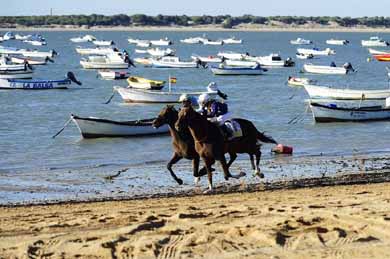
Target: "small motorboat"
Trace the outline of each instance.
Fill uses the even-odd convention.
[[[147,50],[141,49],[135,49],[134,52],[140,54],[146,54],[149,52]]]
[[[311,99],[319,98],[322,99],[328,99],[351,100],[366,100],[385,99],[390,97],[390,89],[373,90],[361,89],[363,90],[353,89],[331,88],[331,87],[306,84],[304,87]]]
[[[18,40],[22,41],[30,39],[32,36],[33,35],[27,35],[15,34],[15,39]]]
[[[390,62],[390,54],[374,54],[373,56],[377,61],[386,62]]]
[[[284,61],[280,55],[281,54],[273,53],[269,54],[271,55],[265,56],[254,57],[248,56],[244,59],[254,61],[258,63],[263,67],[271,68],[278,67],[290,67],[295,65],[295,61],[294,63],[291,58],[288,58],[285,60]]]
[[[127,79],[130,75],[130,73],[126,71],[121,71],[103,70],[99,70],[98,73],[101,77],[102,78],[106,80],[114,80]]]
[[[151,48],[146,50],[148,54],[154,57],[160,57],[169,56],[173,56],[175,54],[175,50],[169,48],[165,49],[155,48]]]
[[[108,47],[100,48],[102,47],[94,48],[90,48],[76,47],[75,49],[78,54],[85,55],[106,55],[110,54],[117,53],[120,51],[116,48]]]
[[[352,66],[350,62],[345,63],[343,66],[339,67],[336,66],[334,62],[332,62],[331,65],[327,66],[321,65],[305,64],[303,65],[303,69],[305,72],[317,74],[327,74],[340,75],[344,75],[352,71],[353,72],[355,71]]]
[[[142,58],[134,58],[134,62],[139,63],[137,64],[141,64],[147,67],[152,66],[152,58],[148,57],[142,57],[144,58],[140,57]]]
[[[334,103],[326,104],[311,102],[310,107],[312,111],[315,122],[354,122],[369,121],[390,120],[390,106],[376,106],[354,107],[341,107]]]
[[[150,119],[127,121],[117,121],[93,117],[81,117],[72,114],[71,118],[78,128],[83,138],[89,138],[112,137],[132,137],[147,136],[161,134],[165,134],[169,132],[168,125],[164,125],[158,128],[155,128],[151,125],[154,119]]]
[[[207,88],[207,91],[191,92],[185,92],[163,91],[159,91],[140,89],[126,88],[115,86],[113,91],[117,91],[125,102],[144,103],[179,103],[180,96],[184,94],[198,98],[202,94],[206,93],[214,98],[221,94],[216,85],[211,83]]]
[[[385,47],[389,45],[389,43],[383,40],[377,36],[372,36],[374,37],[370,37],[369,40],[363,40],[361,41],[361,45],[364,47]]]
[[[326,44],[331,45],[345,45],[349,44],[349,41],[348,40],[332,39],[328,39],[330,40],[326,40]]]
[[[219,46],[224,44],[225,43],[221,40],[217,40],[215,41],[207,39],[202,41],[203,45],[219,45]]]
[[[312,54],[314,56],[325,56],[335,54],[337,53],[333,50],[329,48],[323,49],[325,50],[320,50],[317,48],[307,49],[303,48],[299,48],[298,47],[297,52],[301,54],[305,54],[307,55]]]
[[[223,41],[223,44],[241,44],[244,42],[240,39],[235,38],[237,37],[231,37],[229,38],[221,40]]]
[[[96,40],[92,41],[93,44],[99,46],[108,46],[115,45],[115,43],[111,40]]]
[[[82,37],[78,37],[72,38],[69,40],[75,43],[82,43],[95,41],[97,39],[94,36],[90,35],[86,35]]]
[[[36,40],[25,40],[22,42],[30,44],[34,46],[42,46],[47,45],[46,41]]]
[[[0,79],[0,89],[15,90],[19,89],[20,90],[38,90],[59,89],[66,89],[73,83],[77,83],[75,84],[79,85],[83,84],[79,81],[78,81],[72,72],[68,72],[65,79],[57,80],[32,80],[10,79]]]
[[[178,58],[180,57],[170,56],[166,56],[158,59],[152,59],[152,66],[156,68],[196,68],[199,66],[199,62],[191,61],[182,61]]]
[[[152,80],[140,77],[132,76],[134,77],[129,77],[127,80],[129,87],[135,88],[137,89],[156,90],[160,90],[164,87],[165,81],[156,80]]]
[[[287,83],[292,86],[303,86],[307,84],[314,84],[318,81],[307,78],[302,78],[289,76]]]
[[[211,70],[214,75],[262,75],[266,70],[262,68],[259,64],[254,65],[256,66],[251,67],[243,66],[245,67],[235,66],[230,66],[224,65],[223,63],[217,66],[211,66]]]
[[[191,55],[192,60],[196,61],[199,60],[202,62],[207,63],[221,63],[222,61],[222,59],[218,57],[212,56],[201,56],[193,54],[192,57]]]
[[[293,40],[290,41],[291,44],[296,45],[309,45],[313,43],[311,40],[308,40],[301,38],[298,37],[297,39]]]
[[[232,60],[243,60],[250,55],[247,54],[249,53],[245,53],[229,52],[220,52],[216,55],[219,57]]]
[[[31,65],[46,65],[48,61],[49,62],[54,62],[54,60],[48,57],[44,58],[35,58],[20,56],[10,56],[9,59],[10,59],[12,63],[19,64],[25,64],[26,62]]]
[[[167,38],[156,40],[152,40],[150,41],[151,45],[158,46],[167,46],[172,45],[172,41],[171,41],[166,37]]]
[[[191,37],[189,38],[188,38],[180,40],[181,43],[190,44],[198,44],[200,43],[205,39],[201,37]]]
[[[20,55],[22,55],[26,57],[42,57],[44,58],[49,57],[51,58],[57,55],[58,53],[54,50],[46,51],[42,51],[26,49],[20,49],[9,47],[0,46],[0,54]]]
[[[314,57],[314,55],[312,54],[306,54],[300,53],[296,53],[296,57],[299,59],[313,59]]]
[[[141,40],[137,42],[136,45],[138,47],[142,47],[146,48],[151,46],[151,45],[150,41],[146,40]]]
[[[7,57],[1,57],[0,60],[0,79],[27,79],[32,78],[32,75],[33,71],[31,65],[27,63],[21,64],[14,64],[9,62],[9,58]]]
[[[90,56],[86,59],[82,59],[80,62],[81,66],[86,69],[127,69],[132,63],[128,57],[127,55],[123,55],[122,53],[113,53],[115,54],[111,54],[104,56]]]
[[[377,54],[390,54],[390,51],[383,50],[379,50],[370,48],[368,48],[369,53],[374,55]]]

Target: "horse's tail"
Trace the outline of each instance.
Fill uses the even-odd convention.
[[[268,143],[279,144],[270,136],[265,135],[265,134],[258,131],[257,132],[257,139],[262,142],[264,143]]]

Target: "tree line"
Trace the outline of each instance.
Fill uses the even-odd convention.
[[[220,25],[225,28],[231,28],[240,24],[249,24],[270,25],[274,22],[281,22],[288,25],[302,25],[310,23],[315,23],[323,25],[335,24],[336,22],[339,26],[348,27],[360,26],[375,27],[390,27],[390,17],[384,17],[380,16],[374,17],[358,17],[360,18],[323,16],[317,17],[291,16],[273,16],[267,17],[248,15],[239,16],[235,17],[228,15],[209,16],[209,15],[198,16],[176,15],[164,15],[150,16],[142,14],[129,15],[121,14],[109,16],[96,14],[90,15],[70,15],[16,16],[0,16],[0,27],[27,26],[27,27],[40,26],[54,26],[61,25],[86,26],[90,27],[95,26],[181,26],[204,25]]]

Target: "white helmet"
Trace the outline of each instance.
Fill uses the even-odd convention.
[[[179,98],[179,102],[189,101],[187,100],[189,100],[189,96],[186,94],[182,94]]]
[[[210,96],[206,93],[201,94],[198,98],[198,104],[202,106],[203,105],[210,100]]]
[[[209,92],[213,92],[218,90],[217,84],[215,82],[211,82],[207,87],[207,88]]]

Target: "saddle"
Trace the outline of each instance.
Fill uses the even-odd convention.
[[[242,130],[240,124],[236,121],[233,118],[232,120],[228,120],[221,126],[220,127],[226,140],[229,141],[230,141],[234,140],[243,136]]]

